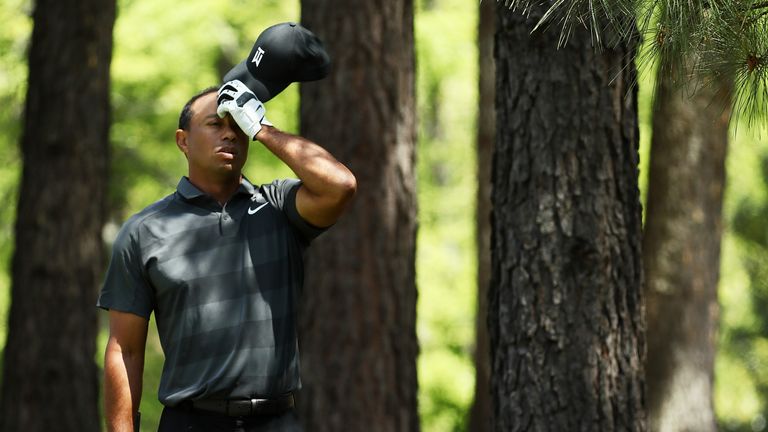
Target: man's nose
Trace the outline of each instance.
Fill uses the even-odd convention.
[[[240,131],[239,127],[229,114],[224,120],[224,127],[223,129],[225,138],[232,140],[236,139],[239,131]]]

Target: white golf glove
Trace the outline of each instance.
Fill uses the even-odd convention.
[[[226,83],[219,89],[217,103],[218,103],[217,112],[218,116],[223,118],[229,113],[240,128],[251,140],[255,140],[256,135],[261,129],[261,125],[273,126],[265,117],[265,108],[263,104],[255,95],[252,91],[239,80],[233,80]]]

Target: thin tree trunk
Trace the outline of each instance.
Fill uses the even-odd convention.
[[[109,70],[116,2],[96,0],[38,0],[34,13],[34,27],[29,58],[29,75],[24,128],[21,143],[23,163],[15,236],[16,242],[12,268],[12,302],[10,310],[8,339],[5,351],[0,424],[1,431],[99,431],[98,372],[95,362],[97,319],[95,302],[103,261],[101,230],[104,222],[109,153]]]
[[[489,311],[492,357],[492,387],[495,431],[645,431],[643,363],[644,339],[641,250],[641,212],[638,187],[638,137],[636,89],[628,87],[635,80],[634,45],[626,44],[598,51],[591,46],[589,34],[577,27],[564,47],[557,49],[558,31],[530,33],[542,10],[534,10],[529,20],[500,6],[495,51],[497,82],[497,132],[493,171],[492,278]]]
[[[722,206],[730,111],[731,82],[723,79],[710,86],[697,88],[694,92],[670,81],[669,74],[659,74],[653,118],[653,136],[649,175],[648,205],[643,245],[644,268],[647,281],[646,289],[648,333],[647,375],[649,419],[652,430],[661,432],[684,431],[704,432],[717,430],[712,398],[714,361],[716,349],[718,314],[717,289],[719,274],[722,225]]]
[[[478,33],[479,69],[479,86],[477,146],[477,174],[478,184],[476,218],[476,240],[478,252],[478,300],[476,316],[476,331],[474,360],[476,372],[474,401],[470,413],[469,432],[490,432],[492,409],[490,386],[490,351],[488,335],[487,305],[491,271],[491,252],[490,248],[491,228],[491,178],[492,158],[495,130],[495,108],[494,104],[495,84],[493,53],[493,40],[495,28],[495,2],[488,0],[481,2],[479,6]]]
[[[301,85],[301,133],[326,147],[354,172],[358,180],[358,192],[349,211],[330,231],[316,240],[310,248],[300,317],[303,389],[298,403],[300,414],[309,431],[380,431],[403,432],[418,430],[416,359],[417,355],[415,266],[416,202],[414,170],[415,126],[413,5],[411,0],[303,0],[302,5],[302,23],[324,41],[334,62],[330,76],[323,81]]]

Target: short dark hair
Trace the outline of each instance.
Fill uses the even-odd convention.
[[[190,98],[190,99],[184,106],[179,117],[178,128],[185,130],[189,130],[189,124],[192,116],[192,112],[191,107],[194,102],[201,97],[213,92],[217,92],[220,87],[214,86],[210,86],[200,91]]]

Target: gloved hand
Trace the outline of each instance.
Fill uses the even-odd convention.
[[[229,113],[240,128],[251,140],[255,140],[256,135],[261,129],[261,125],[273,126],[265,117],[265,108],[263,104],[255,95],[252,91],[239,80],[233,80],[226,83],[219,89],[217,103],[218,104],[217,113],[219,117],[223,118]]]

